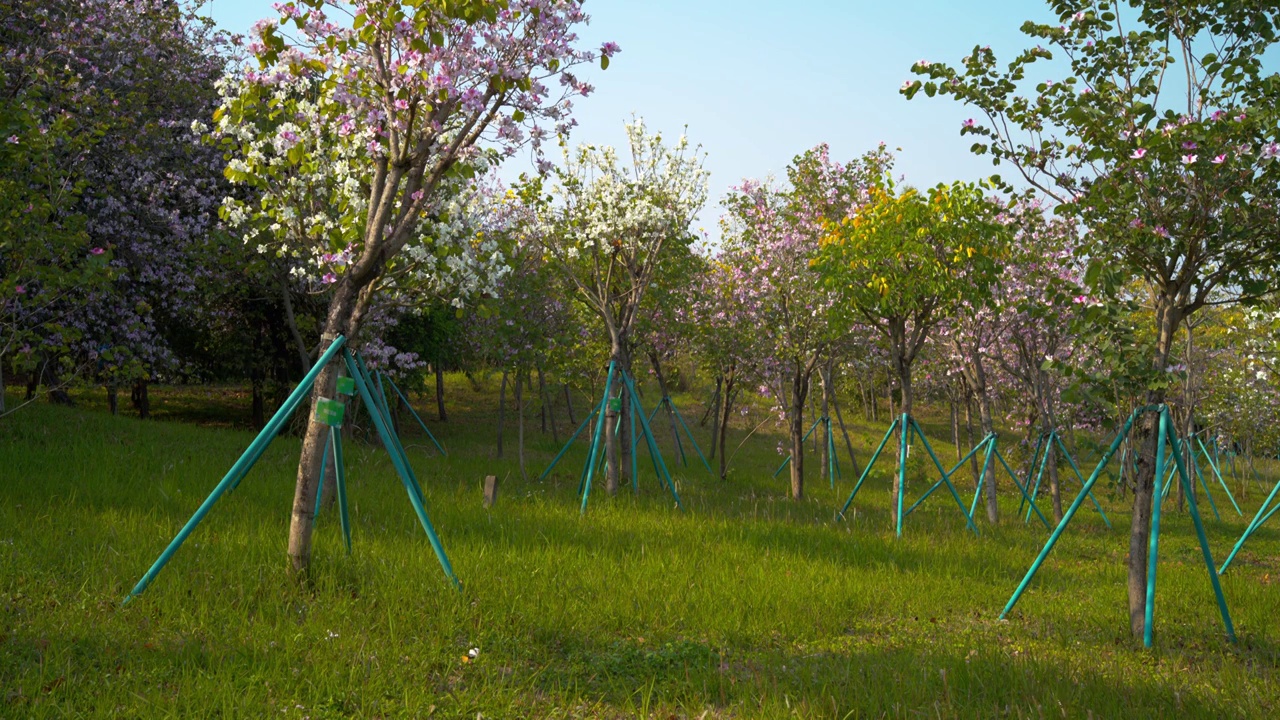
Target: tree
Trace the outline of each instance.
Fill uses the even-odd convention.
[[[1054,53],[1041,45],[1023,52],[1002,70],[990,48],[977,48],[957,67],[920,61],[912,70],[927,79],[907,82],[903,94],[949,95],[980,110],[985,119],[966,122],[961,134],[978,136],[972,150],[1012,166],[1026,183],[1058,204],[1058,212],[1079,218],[1090,232],[1079,250],[1089,261],[1088,279],[1096,289],[1116,291],[1132,278],[1143,284],[1154,312],[1155,342],[1148,360],[1147,404],[1165,402],[1168,366],[1177,328],[1187,317],[1209,305],[1252,301],[1268,291],[1271,270],[1280,258],[1280,241],[1276,237],[1280,111],[1273,99],[1280,93],[1280,75],[1264,75],[1261,58],[1276,41],[1280,12],[1272,3],[1156,0],[1056,0],[1050,5],[1060,18],[1061,25],[1025,23],[1022,32],[1059,50],[1067,61],[1064,80],[1039,82],[1030,96],[1020,95],[1028,73],[1040,61],[1052,61]],[[1143,631],[1157,419],[1148,413],[1136,429],[1135,441],[1141,449],[1131,524],[1128,581],[1131,628],[1136,637]]]
[[[838,293],[849,323],[855,318],[878,330],[889,346],[890,365],[901,390],[900,414],[912,415],[914,399],[912,368],[931,333],[943,319],[965,307],[981,307],[989,296],[990,288],[1000,270],[997,257],[1002,250],[1007,229],[999,218],[1001,208],[985,198],[980,187],[970,184],[939,185],[924,194],[909,187],[899,192],[888,175],[870,189],[868,202],[852,217],[830,225],[815,264],[829,287]],[[909,434],[904,424],[900,437],[899,463],[904,457]],[[902,475],[895,476],[892,505],[896,508]]]
[[[328,285],[329,306],[321,331],[322,351],[339,335],[354,338],[388,268],[407,255],[444,274],[449,266],[440,256],[477,248],[437,237],[441,226],[450,223],[445,204],[466,180],[491,163],[480,144],[491,143],[508,155],[529,140],[536,146],[547,134],[546,122],[567,132],[571,95],[585,95],[592,89],[568,70],[596,58],[596,53],[576,49],[573,27],[588,20],[577,0],[464,0],[446,3],[372,0],[354,5],[320,0],[301,0],[279,4],[280,20],[259,22],[249,49],[258,65],[224,81],[224,102],[214,120],[229,155],[228,178],[256,189],[262,199],[255,206],[231,201],[223,208],[230,222],[251,225],[250,240],[267,252],[295,256],[318,285]],[[313,421],[308,424],[299,464],[288,551],[293,569],[304,572],[310,561],[313,500],[324,446],[324,426]],[[311,401],[333,395],[338,368],[333,364],[318,376]],[[353,12],[350,27],[330,21],[327,12]],[[618,47],[608,42],[600,50],[603,65]],[[546,81],[559,79],[561,89],[554,91]],[[298,37],[283,34],[290,24]],[[496,248],[482,244],[480,255]]]
[[[833,342],[840,338],[829,322],[835,294],[824,286],[811,265],[818,252],[820,238],[829,224],[851,217],[866,199],[867,189],[891,163],[892,158],[883,146],[845,165],[832,161],[824,144],[797,156],[787,168],[787,186],[748,181],[732,191],[724,202],[727,210],[722,222],[726,247],[742,275],[743,291],[751,302],[743,309],[752,313],[751,323],[757,333],[754,350],[764,376],[779,383],[774,390],[789,429],[791,458],[790,495],[794,500],[803,497],[803,415],[812,376]]]
[[[616,151],[608,146],[583,145],[571,153],[566,149],[564,166],[554,170],[550,192],[543,197],[540,182],[527,186],[523,192],[527,200],[539,206],[545,224],[539,235],[543,246],[576,299],[603,323],[609,342],[610,359],[619,373],[631,374],[637,324],[653,310],[649,290],[674,257],[686,254],[695,237],[689,227],[705,201],[707,175],[700,150],[690,146],[684,134],[669,146],[659,133],[649,134],[642,120],[627,124],[629,167],[620,162]],[[617,436],[626,435],[629,403],[621,384],[617,385],[621,408],[605,410],[606,490],[616,494],[625,455],[618,450]],[[617,426],[618,414],[625,422]]]

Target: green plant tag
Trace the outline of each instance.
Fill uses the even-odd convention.
[[[618,398],[609,398],[607,406],[608,410],[616,412],[621,411],[622,407],[622,401],[620,397]]]
[[[345,411],[345,406],[342,402],[326,398],[322,398],[316,403],[315,412],[315,420],[320,423],[335,427],[341,427]]]
[[[350,396],[355,394],[355,383],[354,378],[347,376],[340,376],[337,380],[337,394]]]

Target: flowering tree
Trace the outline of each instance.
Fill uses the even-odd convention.
[[[926,79],[907,82],[903,94],[951,95],[981,111],[984,119],[966,123],[961,134],[976,136],[974,151],[1013,166],[1024,181],[1060,204],[1060,211],[1080,218],[1090,232],[1080,250],[1090,259],[1088,279],[1098,288],[1118,288],[1131,277],[1143,283],[1154,311],[1155,343],[1148,360],[1152,378],[1146,401],[1159,404],[1165,400],[1165,373],[1176,330],[1186,317],[1209,305],[1252,299],[1266,292],[1280,249],[1276,234],[1280,110],[1272,100],[1280,75],[1264,76],[1260,58],[1275,43],[1280,11],[1267,4],[1156,0],[1064,0],[1051,3],[1062,24],[1024,24],[1024,34],[1057,48],[1068,61],[1063,81],[1039,83],[1031,96],[1020,95],[1026,74],[1040,60],[1053,60],[1053,52],[1039,45],[1020,54],[1007,68],[1000,68],[990,48],[977,48],[957,67],[920,61],[912,69]],[[1155,415],[1148,413],[1137,429],[1140,457],[1131,528],[1128,591],[1132,631],[1137,636],[1143,629],[1156,435]]]
[[[980,308],[987,302],[991,286],[1000,269],[995,256],[1002,250],[1006,228],[998,219],[999,207],[985,199],[979,186],[961,183],[933,188],[925,194],[910,188],[899,193],[888,176],[870,190],[869,202],[853,216],[829,225],[816,265],[828,285],[839,294],[847,313],[876,329],[888,343],[891,368],[901,391],[901,413],[911,415],[914,406],[912,367],[933,330],[945,317],[964,308]],[[892,504],[896,507],[902,474],[895,475]],[[909,434],[904,426],[900,437],[901,463]]]
[[[700,362],[717,380],[717,406],[711,409],[715,415],[712,443],[708,453],[714,458],[719,450],[719,476],[726,480],[729,460],[725,445],[728,424],[742,387],[757,375],[754,337],[758,329],[753,322],[760,312],[744,269],[748,262],[729,253],[722,252],[706,260],[705,268],[688,287],[688,300],[679,314],[685,318],[691,349]]]
[[[549,195],[541,196],[540,182],[525,188],[525,198],[540,205],[545,224],[540,235],[542,245],[573,294],[588,311],[602,321],[610,342],[610,358],[619,372],[631,372],[637,325],[653,311],[649,289],[669,267],[672,259],[687,254],[694,237],[690,225],[706,199],[706,174],[700,149],[691,147],[683,135],[672,145],[665,144],[660,133],[648,134],[642,120],[627,124],[630,164],[624,167],[613,148],[585,145],[566,155],[563,167],[555,169]],[[606,489],[611,494],[617,493],[623,456],[619,452],[614,419],[606,420]],[[622,408],[606,410],[606,418],[629,417],[627,397],[618,384]]]
[[[224,210],[231,223],[247,225],[246,238],[264,251],[296,257],[301,271],[328,287],[330,303],[321,331],[323,346],[339,335],[356,336],[385,272],[409,257],[431,272],[444,272],[471,245],[452,243],[440,228],[453,222],[446,205],[466,179],[485,167],[491,158],[479,149],[488,143],[511,154],[528,139],[536,145],[547,135],[547,123],[567,131],[570,96],[587,94],[592,89],[569,71],[597,55],[576,48],[573,27],[588,20],[575,0],[522,0],[428,3],[374,0],[353,3],[301,0],[277,5],[281,18],[258,23],[250,50],[259,65],[226,80],[216,130],[231,157],[227,177],[257,190],[261,201],[251,205],[229,200]],[[303,570],[309,565],[314,492],[323,452],[323,426],[311,421],[305,434],[291,523],[289,553],[294,569]],[[330,366],[318,378],[312,400],[332,394],[338,367]],[[352,13],[350,26],[330,20],[329,13]],[[482,243],[476,254],[489,257],[497,247]],[[602,62],[618,48],[605,44]]]
[[[42,329],[33,342],[44,357],[60,357],[92,372],[110,386],[178,366],[166,334],[169,326],[189,323],[202,305],[193,299],[200,284],[219,272],[211,231],[222,182],[218,155],[193,140],[191,120],[211,114],[216,100],[212,87],[225,62],[223,39],[184,5],[162,1],[89,0],[85,2],[15,3],[5,18],[5,108],[19,111],[7,136],[10,161],[28,168],[11,167],[6,176],[34,178],[35,183],[18,183],[3,194],[20,209],[6,218],[22,225],[9,228],[14,284],[24,290],[9,308]],[[73,234],[96,272],[87,274],[64,253]],[[29,262],[38,247],[45,258],[38,266],[57,271],[59,282],[34,277],[37,265]],[[55,293],[57,285],[76,292]],[[75,231],[50,234],[54,227]]]
[[[795,499],[803,497],[803,415],[812,375],[840,333],[828,323],[835,294],[824,286],[812,267],[825,226],[852,216],[866,199],[867,188],[893,161],[883,146],[847,164],[833,163],[824,144],[797,156],[788,167],[786,187],[749,181],[732,191],[725,201],[727,212],[722,221],[729,257],[736,261],[741,291],[749,301],[742,312],[749,312],[757,341],[754,346],[764,376],[779,383],[777,398],[789,428],[791,451],[790,495]]]
[[[1046,216],[1040,202],[1019,202],[1005,209],[1003,219],[1013,236],[998,250],[1002,272],[992,286],[992,296],[976,304],[966,301],[956,313],[940,326],[939,336],[977,403],[982,434],[994,432],[993,383],[1008,389],[1014,397],[1017,414],[1015,425],[1025,425],[1029,434],[1058,428],[1057,407],[1063,384],[1060,374],[1050,366],[1070,363],[1078,346],[1073,326],[1087,300],[1078,283],[1080,274],[1072,253],[1077,241],[1073,223]],[[995,468],[989,466],[986,479],[988,520],[994,523],[998,521]],[[1046,466],[1055,514],[1061,519],[1061,503],[1053,448]]]

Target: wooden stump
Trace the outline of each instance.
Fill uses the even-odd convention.
[[[498,484],[496,476],[490,475],[485,477],[484,482],[484,493],[483,506],[490,509],[496,501],[497,489]]]

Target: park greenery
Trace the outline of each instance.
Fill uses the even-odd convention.
[[[627,121],[625,148],[578,141],[572,102],[593,92],[583,71],[621,61],[617,44],[584,45],[589,6],[578,0],[289,0],[242,38],[217,30],[196,5],[174,0],[0,0],[0,716],[552,717],[1273,716],[1280,711],[1280,519],[1270,523],[1280,484],[1280,83],[1260,60],[1276,47],[1280,10],[1259,0],[1050,0],[1057,23],[1023,25],[1029,48],[1006,60],[980,44],[959,61],[919,60],[900,92],[914,104],[957,102],[973,112],[956,133],[1001,174],[928,186],[894,171],[895,152],[882,144],[842,160],[825,144],[799,148],[779,177],[745,178],[725,195],[714,239],[695,225],[709,203],[705,150],[682,130]],[[197,507],[202,522],[152,586],[132,584]],[[240,482],[238,456],[257,466]]]

